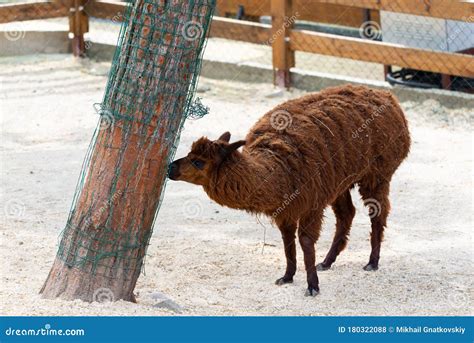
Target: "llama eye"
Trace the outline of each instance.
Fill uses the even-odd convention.
[[[196,160],[192,160],[191,162],[194,167],[201,170],[204,168],[205,162],[201,160],[195,159]]]

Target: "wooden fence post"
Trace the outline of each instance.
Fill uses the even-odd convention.
[[[283,88],[288,88],[291,84],[291,79],[290,68],[295,67],[295,53],[290,49],[289,38],[290,32],[293,27],[295,19],[293,15],[292,0],[271,0],[272,28],[272,35],[271,39],[272,49],[272,54],[274,74],[274,84]]]
[[[73,35],[72,42],[72,51],[74,56],[79,57],[83,57],[85,54],[86,46],[85,48],[84,34],[88,32],[89,28],[89,18],[84,8],[88,0],[70,0],[69,4],[70,8],[69,23],[70,31]]]

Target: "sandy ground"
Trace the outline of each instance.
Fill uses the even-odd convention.
[[[169,181],[148,252],[144,273],[137,284],[138,304],[119,302],[102,304],[41,299],[38,293],[55,256],[59,235],[65,223],[81,164],[98,118],[91,105],[101,101],[106,80],[107,64],[80,64],[68,56],[51,56],[16,59],[0,59],[0,92],[2,129],[1,212],[3,217],[0,234],[1,280],[0,291],[1,315],[173,315],[178,314],[190,315],[472,315],[473,292],[472,197],[472,110],[464,109],[448,110],[434,100],[422,99],[418,102],[404,103],[413,136],[412,153],[393,178],[391,197],[393,208],[382,250],[381,269],[377,272],[362,271],[369,254],[369,219],[360,201],[356,201],[357,212],[348,249],[342,253],[332,270],[320,273],[321,294],[314,298],[303,297],[306,285],[301,252],[298,247],[299,270],[293,285],[274,286],[274,280],[282,275],[285,263],[283,249],[278,230],[265,219],[221,207],[210,201],[200,187]],[[270,85],[238,83],[201,79],[201,95],[212,112],[201,120],[187,122],[177,156],[185,154],[193,140],[202,135],[216,137],[227,129],[240,139],[258,117],[278,103],[303,94],[297,90],[270,97],[275,91]],[[334,216],[328,209],[321,237],[317,246],[317,259],[321,261],[329,247],[334,229]],[[175,311],[158,307],[152,294],[160,291],[182,309]]]

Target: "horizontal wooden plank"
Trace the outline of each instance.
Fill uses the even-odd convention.
[[[360,27],[365,21],[369,20],[380,23],[380,18],[379,11],[373,10],[366,10],[362,8],[345,6],[343,5],[319,3],[319,2],[311,0],[294,0],[294,11],[297,16],[297,19],[302,20],[353,27]],[[366,17],[368,13],[370,17]]]
[[[213,19],[210,32],[210,37],[216,37],[261,44],[269,44],[271,36],[271,26],[269,25],[231,19],[215,16]],[[96,1],[87,3],[86,11],[90,16],[107,19],[111,19],[119,21],[123,20],[123,15],[126,8],[125,4],[107,1],[94,2]]]
[[[293,13],[298,20],[302,20],[341,25],[343,26],[358,27],[367,19],[364,9],[355,7],[350,7],[341,5],[320,3],[312,0],[293,0]],[[236,14],[239,6],[244,6],[245,15],[259,17],[257,16],[271,15],[271,0],[219,0],[217,3],[217,13],[221,16],[228,14]],[[379,12],[374,10],[370,10],[370,21],[380,22]]]
[[[39,2],[37,3],[21,3],[0,5],[0,23],[4,23],[16,21],[20,21],[51,18],[64,17],[69,15],[69,8],[60,3],[44,2]]]
[[[89,1],[86,5],[85,10],[88,15],[94,17],[112,20],[118,22],[124,21],[122,20],[126,10],[127,4],[110,1]]]
[[[210,37],[224,38],[229,39],[254,43],[261,44],[268,44],[271,36],[271,26],[269,25],[231,19],[215,16],[213,19],[210,32]],[[90,16],[95,17],[120,21],[123,20],[123,15],[126,8],[125,4],[108,1],[102,1],[98,2],[94,1],[88,3],[86,7],[86,11]]]
[[[263,24],[220,17],[215,16],[213,19],[210,32],[210,37],[224,38],[228,39],[260,44],[266,44],[271,45],[271,40],[272,34],[270,25]]]
[[[333,56],[397,66],[421,70],[468,77],[474,77],[474,56],[464,54],[441,52],[405,47],[399,45],[367,40],[346,37],[301,30],[293,30],[290,34],[290,47],[294,50]]]
[[[409,14],[466,21],[472,21],[474,16],[474,3],[451,0],[432,0],[428,2],[421,0],[295,0],[293,7],[298,19],[358,27],[367,19],[363,9],[370,9],[370,20],[380,22],[379,10],[383,10]],[[239,5],[244,6],[246,15],[255,16],[270,15],[270,0],[219,0],[217,4],[218,14],[222,16],[228,13],[236,13]],[[123,14],[126,4],[109,1],[89,1],[86,10],[91,16],[110,19]]]
[[[379,10],[424,16],[457,20],[466,21],[473,21],[474,15],[474,2],[465,0],[466,1],[454,0],[422,0],[309,0],[307,1],[336,5],[350,6],[375,10]]]
[[[379,18],[378,11],[382,10],[417,15],[466,21],[472,21],[474,14],[474,2],[454,0],[432,0],[428,1],[424,0],[294,0],[293,9],[300,14],[302,20],[309,20],[358,27],[361,23],[360,21],[363,17],[363,12],[358,9],[371,9],[371,20],[378,22]],[[238,6],[241,5],[245,8],[245,14],[252,16],[270,15],[270,0],[218,0],[217,7],[220,15],[227,13],[236,13]]]
[[[217,0],[217,13],[219,16],[223,16],[227,13],[231,13],[233,14],[237,13],[239,6],[243,6],[245,10],[245,14],[249,16],[255,16],[270,15],[270,9],[271,0]]]

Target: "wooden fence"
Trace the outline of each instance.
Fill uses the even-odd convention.
[[[217,13],[211,27],[210,36],[271,46],[273,54],[273,66],[275,73],[275,84],[286,88],[291,84],[290,69],[295,66],[295,52],[299,51],[339,57],[402,67],[454,76],[474,77],[474,57],[470,54],[436,51],[398,45],[366,39],[354,38],[331,34],[294,29],[294,19],[342,25],[357,28],[367,21],[380,23],[380,11],[385,11],[470,22],[474,22],[474,3],[449,0],[218,0]],[[10,5],[0,5],[0,23],[9,21],[39,19],[68,16],[73,39],[73,51],[76,56],[84,53],[84,35],[88,30],[88,16],[113,20],[122,20],[126,4],[111,1],[75,0],[56,0],[48,2]],[[225,18],[225,14],[234,14],[239,11],[244,12],[245,16],[255,17],[272,16],[271,25],[248,21]]]

